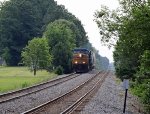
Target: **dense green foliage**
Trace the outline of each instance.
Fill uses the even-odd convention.
[[[93,50],[96,54],[97,60],[96,58],[97,68],[105,69],[109,62],[107,58],[105,58],[101,57],[98,53],[91,45],[88,40],[88,38],[82,24],[81,23],[76,17],[67,11],[63,5],[58,5],[56,4],[58,3],[53,0],[17,0],[10,0],[0,4],[0,57],[1,57],[5,60],[7,65],[10,66],[17,66],[19,62],[20,64],[21,62],[21,53],[23,49],[27,44],[29,41],[36,37],[44,37],[49,40],[48,41],[49,47],[50,47],[49,52],[53,57],[51,68],[50,66],[49,69],[50,70],[59,66],[60,64],[63,68],[65,73],[71,72],[71,63],[72,49],[76,47],[85,47],[86,49],[86,45],[90,45],[88,49]],[[29,57],[25,56],[29,59],[23,59],[23,60],[26,64],[30,65],[28,60],[30,60]],[[33,50],[32,46],[32,51],[37,49],[36,45]],[[42,67],[44,66],[39,65],[38,66],[38,67]],[[31,52],[31,49],[27,49],[30,50]],[[105,62],[102,61],[104,60]]]
[[[64,73],[67,73],[71,71],[71,65],[72,51],[75,47],[75,35],[76,35],[71,28],[71,25],[72,27],[73,23],[71,23],[65,20],[58,20],[54,21],[55,22],[49,24],[45,33],[44,32],[44,37],[46,37],[48,41],[49,47],[50,45],[50,52],[53,56],[53,63],[54,67],[58,67],[59,65],[63,67],[64,71]]]
[[[95,16],[95,20],[97,24],[100,29],[100,34],[102,35],[102,39],[101,40],[106,44],[110,46],[115,45],[114,58],[114,63],[117,76],[123,79],[125,75],[126,76],[132,79],[132,81],[137,82],[133,86],[135,90],[142,99],[142,100],[146,105],[149,111],[150,111],[150,90],[150,85],[149,87],[150,79],[150,58],[149,54],[150,48],[150,31],[149,33],[150,27],[150,2],[137,1],[125,0],[120,0],[120,3],[121,7],[115,11],[109,11],[109,9],[105,7],[103,7],[101,11],[96,12]],[[142,79],[138,77],[142,75]],[[116,44],[113,42],[116,41]],[[144,75],[147,74],[148,72],[148,75]]]
[[[80,21],[73,15],[67,11],[64,7],[65,6],[58,6],[56,2],[53,0],[22,0],[10,0],[0,4],[0,26],[1,24],[0,31],[0,56],[4,58],[7,64],[8,65],[12,65],[10,66],[17,65],[21,60],[21,52],[23,48],[27,45],[28,41],[35,37],[40,37],[42,36],[45,29],[49,23],[59,19],[64,19],[68,20],[74,24],[72,26],[74,30],[73,32],[77,34],[75,36],[77,40],[75,41],[77,46],[81,45],[88,40],[84,29]]]
[[[32,70],[34,71],[34,75],[36,75],[36,70],[41,69],[47,69],[51,64],[52,58],[50,54],[49,53],[49,47],[46,39],[44,38],[36,38],[32,39],[24,49],[22,52],[23,63],[27,66]]]
[[[137,77],[136,81],[135,81],[133,86],[134,88],[133,87],[133,92],[142,99],[142,101],[146,104],[145,106],[149,113],[150,111],[150,50],[145,50],[143,55],[141,57],[140,63],[141,63],[139,67],[139,71],[137,72],[136,72],[135,76]]]
[[[61,75],[64,73],[64,70],[62,66],[58,66],[55,71],[56,74]]]
[[[38,35],[41,34],[40,28],[41,26],[39,20],[41,19],[36,12],[39,12],[35,9],[40,9],[32,7],[37,5],[32,5],[35,4],[27,0],[26,1],[18,0],[11,0],[6,2],[1,5],[0,16],[0,26],[1,24],[0,33],[0,45],[1,51],[0,53],[6,61],[7,64],[10,65],[17,65],[18,61],[19,63],[21,59],[20,57],[21,51],[25,46],[30,39],[36,36],[40,36]]]

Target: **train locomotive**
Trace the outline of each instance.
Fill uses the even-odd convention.
[[[78,48],[73,50],[72,65],[73,70],[77,73],[85,72],[89,72],[88,71],[93,69],[94,68],[94,64],[95,58],[93,53],[87,49],[83,48]]]

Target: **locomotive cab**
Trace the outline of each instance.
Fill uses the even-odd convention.
[[[82,49],[74,49],[73,51],[72,66],[75,72],[79,73],[80,72],[87,72],[92,68],[90,67],[92,63],[91,60],[91,53],[90,55],[91,52],[89,50],[85,49],[80,48]]]

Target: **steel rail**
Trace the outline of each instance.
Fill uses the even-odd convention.
[[[98,88],[100,84],[102,84],[108,73],[107,71],[100,80],[99,78],[99,82],[98,80],[97,83],[87,92],[82,96],[74,103],[65,110],[59,114],[72,114],[84,101],[88,96],[89,95],[93,94],[91,93],[93,92]]]
[[[74,73],[73,74],[70,74],[64,77],[58,78],[57,79],[54,79],[43,83],[35,85],[24,89],[19,90],[0,95],[1,100],[3,98],[4,100],[2,100],[0,101],[0,105],[2,103],[8,102],[12,100],[14,100],[26,96],[26,95],[29,95],[43,90],[62,83],[64,82],[79,76],[82,74],[74,75]],[[41,88],[33,91],[33,92],[32,89],[38,88],[36,87],[43,86],[47,84],[51,84],[51,83],[54,83],[55,84],[50,85],[46,87]],[[31,91],[23,94],[21,94],[21,92],[23,93],[24,91],[28,91],[31,90]],[[5,99],[5,97],[11,96],[9,98]],[[62,80],[63,81],[57,82],[57,81]],[[21,95],[15,95],[15,94],[21,94]],[[74,75],[73,77],[70,76]],[[63,80],[63,79],[66,79],[66,80]],[[57,82],[57,83],[54,83],[54,82]],[[11,97],[13,95],[14,97]]]
[[[56,101],[61,99],[74,92],[85,85],[86,84],[88,83],[102,72],[103,71],[99,72],[98,73],[87,80],[73,89],[68,92],[65,93],[49,101],[38,106],[26,111],[20,114],[27,114],[36,112],[42,109],[48,105],[49,105],[56,102]]]
[[[24,91],[34,87],[39,86],[43,84],[46,84],[53,81],[63,78],[63,77],[59,78],[53,79],[52,80],[42,83],[34,85],[30,87],[28,87],[21,89],[13,91],[8,92],[6,93],[0,94],[0,98],[6,96],[10,94],[14,94],[18,92]],[[74,73],[70,74],[66,76],[69,76],[73,74],[76,74]]]

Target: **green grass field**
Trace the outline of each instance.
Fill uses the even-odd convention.
[[[57,75],[53,73],[50,73],[44,70],[40,71],[37,71],[37,75],[35,76],[34,77],[33,72],[30,72],[27,67],[0,67],[0,93],[2,93],[7,92],[11,90],[15,90],[30,86],[41,82],[44,81],[46,81],[55,77]]]

